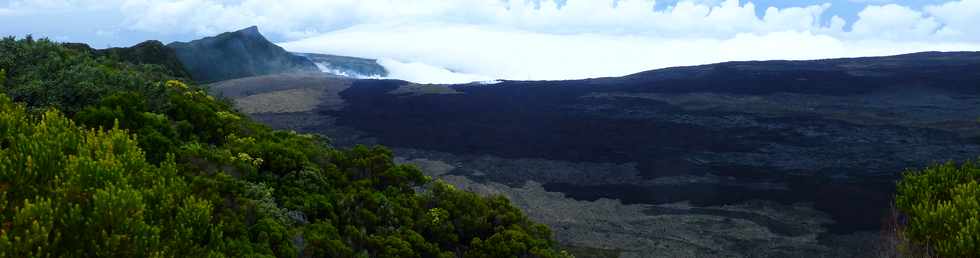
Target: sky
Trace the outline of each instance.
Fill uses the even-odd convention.
[[[0,34],[17,36],[32,35],[64,42],[84,42],[97,48],[127,46],[149,39],[156,39],[164,42],[185,41],[255,25],[271,40],[291,51],[336,54],[378,59],[391,73],[390,77],[425,83],[455,83],[501,79],[524,80],[561,80],[625,75],[658,68],[742,60],[805,59],[888,55],[924,51],[980,51],[980,0],[656,0],[119,0],[0,0]]]

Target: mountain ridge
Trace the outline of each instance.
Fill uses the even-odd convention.
[[[259,32],[255,25],[244,29],[186,42],[174,42],[167,45],[167,47],[174,49],[178,57],[194,79],[203,82],[211,82],[252,76],[287,72],[318,71],[314,63],[305,58],[294,55],[269,41]]]

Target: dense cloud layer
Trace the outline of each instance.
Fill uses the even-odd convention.
[[[911,42],[872,40],[844,40],[830,36],[804,32],[789,31],[761,34],[745,33],[726,39],[704,38],[667,38],[587,34],[557,35],[470,25],[427,24],[421,25],[360,26],[307,39],[281,44],[288,49],[309,52],[343,53],[349,55],[411,61],[445,68],[462,73],[475,74],[480,80],[489,79],[542,80],[619,76],[651,69],[675,66],[704,64],[734,60],[807,59],[887,55],[923,51],[979,50],[978,45],[969,43]],[[423,82],[464,82],[471,77],[442,72],[422,75],[405,75],[406,71],[394,71],[392,77]]]
[[[622,75],[661,67],[698,64],[734,60],[803,59],[894,54],[929,50],[980,50],[980,0],[959,0],[913,7],[889,3],[897,1],[862,1],[868,5],[851,20],[827,13],[832,3],[777,8],[757,5],[747,1],[729,0],[704,1],[598,0],[459,0],[455,1],[435,0],[390,1],[386,0],[172,0],[71,0],[16,0],[9,5],[10,11],[67,8],[119,8],[126,30],[154,32],[165,35],[208,35],[258,24],[263,32],[285,42],[283,47],[297,51],[328,53],[381,59],[392,72],[392,77],[425,82],[458,82],[477,79],[567,79]]]

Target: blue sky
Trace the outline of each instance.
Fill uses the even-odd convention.
[[[622,75],[656,68],[736,60],[805,59],[895,54],[920,51],[980,50],[980,0],[741,0],[318,0],[0,0],[0,34],[19,36],[30,34],[59,41],[88,43],[94,47],[129,46],[144,40],[184,41],[255,25],[269,38],[290,50],[358,56],[380,59],[398,78],[426,82],[459,82],[471,80],[514,79],[567,79]]]

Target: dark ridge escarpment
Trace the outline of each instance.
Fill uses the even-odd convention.
[[[259,33],[258,28],[254,26],[239,31],[223,33],[213,37],[209,37],[188,42],[176,42],[166,45],[176,51],[178,57],[195,81],[206,82],[212,82],[252,76],[290,72],[312,72],[319,71],[314,63],[307,58],[295,55],[272,43]]]

